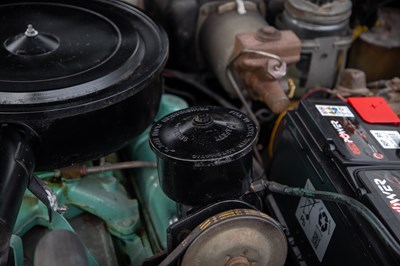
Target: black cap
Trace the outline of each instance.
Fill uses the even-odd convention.
[[[201,166],[210,165],[215,165],[236,160],[249,153],[255,145],[257,137],[257,129],[255,123],[244,114],[239,111],[227,108],[219,107],[192,107],[171,114],[163,118],[154,124],[151,130],[150,137],[150,143],[153,150],[162,158],[176,160],[182,163],[193,163],[197,164],[201,162]]]

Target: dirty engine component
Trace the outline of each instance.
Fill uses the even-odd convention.
[[[214,2],[204,4],[200,9],[198,28],[199,28],[199,41],[200,51],[226,91],[233,97],[238,97],[243,101],[242,90],[236,82],[243,83],[252,99],[263,101],[275,113],[281,113],[287,108],[289,101],[284,90],[285,85],[280,84],[280,80],[285,77],[287,65],[299,61],[301,45],[300,41],[292,31],[279,31],[268,25],[260,13],[259,6],[250,1],[243,1],[242,6],[237,2],[231,1],[226,3]],[[237,82],[232,72],[237,72],[241,79]],[[234,65],[236,71],[232,69]]]
[[[314,190],[332,191],[358,199],[372,210],[391,233],[398,242],[400,238],[398,227],[400,220],[398,209],[400,189],[400,177],[399,158],[400,140],[399,119],[382,98],[349,98],[349,103],[323,100],[312,100],[301,102],[298,111],[290,111],[282,124],[283,130],[269,173],[269,179],[289,185]],[[364,219],[344,206],[309,198],[299,199],[277,195],[275,199],[283,218],[302,253],[302,259],[312,265],[340,264],[344,262],[352,264],[381,265],[395,265],[400,262],[385,246]]]
[[[244,194],[249,186],[252,168],[252,150],[256,143],[257,137],[257,129],[255,124],[244,114],[236,110],[219,107],[192,107],[171,114],[161,119],[153,125],[150,134],[150,144],[157,156],[158,170],[161,186],[166,194],[174,200],[185,205],[196,206],[203,205],[217,200],[235,198]]]
[[[162,92],[161,79],[161,71],[166,61],[168,51],[167,38],[164,32],[140,11],[119,1],[90,1],[86,2],[74,1],[44,1],[26,2],[2,1],[0,8],[2,19],[0,27],[2,42],[0,53],[2,69],[0,73],[0,146],[2,151],[0,159],[0,231],[2,242],[0,249],[0,265],[6,264],[8,254],[8,243],[26,187],[36,181],[32,179],[34,169],[49,169],[91,159],[97,159],[124,146],[133,138],[138,135],[149,125],[156,114]],[[47,204],[57,210],[53,195],[46,195],[49,191],[42,185],[42,193]]]
[[[400,1],[390,0],[33,0],[17,1],[0,0],[0,242],[0,266],[86,265],[91,266],[214,266],[400,265],[400,110],[399,43]]]
[[[285,29],[292,30],[302,41],[302,45],[301,60],[290,73],[295,79],[300,88],[297,94],[303,94],[306,90],[315,88],[317,86],[323,86],[329,88],[334,86],[341,71],[345,65],[347,52],[352,40],[352,34],[349,25],[349,20],[351,13],[352,2],[349,0],[324,0],[320,1],[304,0],[287,0],[285,3],[285,8],[283,12],[277,19],[276,24],[279,29]]]

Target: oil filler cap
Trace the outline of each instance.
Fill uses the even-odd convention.
[[[240,111],[221,107],[191,107],[166,116],[154,124],[150,133],[150,146],[156,154],[158,159],[158,169],[161,187],[168,196],[178,202],[191,206],[205,204],[217,199],[233,198],[241,195],[247,190],[252,166],[252,150],[256,143],[257,137],[257,128],[253,121]]]

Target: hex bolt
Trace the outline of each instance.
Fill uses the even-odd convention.
[[[209,126],[213,123],[213,119],[207,114],[199,114],[194,117],[192,122],[195,127],[205,127]]]

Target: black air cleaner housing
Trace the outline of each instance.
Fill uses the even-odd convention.
[[[164,117],[153,125],[150,134],[150,145],[157,155],[158,163],[158,170],[161,187],[168,196],[174,200],[185,205],[196,206],[206,204],[221,199],[235,198],[242,195],[248,189],[252,166],[252,148],[256,145],[257,133],[256,125],[244,114],[236,110],[219,107],[193,107],[176,112]]]

